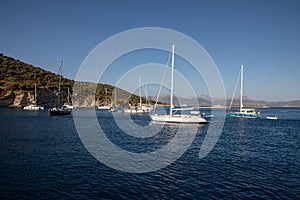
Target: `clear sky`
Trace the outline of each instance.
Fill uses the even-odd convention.
[[[172,29],[183,33],[194,39],[204,47],[216,64],[223,78],[227,95],[231,97],[241,63],[245,65],[245,95],[257,100],[289,100],[300,99],[300,91],[298,87],[300,83],[300,1],[296,0],[212,0],[202,1],[156,0],[152,1],[140,0],[110,0],[104,1],[78,0],[74,1],[70,0],[17,1],[13,0],[1,0],[0,17],[1,28],[0,33],[0,52],[12,57],[57,73],[60,59],[64,61],[64,75],[69,78],[74,79],[81,64],[90,51],[97,45],[109,37],[123,31],[130,29],[142,27],[162,27]]]

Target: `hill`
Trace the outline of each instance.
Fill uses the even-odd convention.
[[[57,97],[59,77],[58,75],[38,67],[34,66],[4,55],[0,53],[0,106],[5,107],[22,107],[34,102],[34,85],[37,85],[38,104],[42,106],[50,107],[56,104]],[[72,80],[62,77],[61,90],[63,102],[68,102],[68,89],[73,97],[77,97],[81,101],[78,101],[77,107],[86,107],[97,106],[110,103],[112,98],[112,94],[115,87],[107,84],[97,84],[95,95],[90,95],[88,99],[81,99],[79,94],[73,93],[74,80]],[[139,97],[121,89],[117,88],[118,99],[117,106],[127,106],[130,101],[133,104],[138,103]],[[82,81],[81,86],[84,93],[88,92],[93,87],[95,83],[83,83]]]

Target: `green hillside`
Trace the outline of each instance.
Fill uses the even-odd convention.
[[[59,76],[51,72],[45,70],[41,68],[33,66],[6,56],[0,53],[0,86],[10,89],[15,90],[19,89],[24,90],[32,90],[34,87],[35,82],[38,86],[36,87],[56,88],[59,80]],[[62,87],[67,87],[71,88],[74,82],[75,81],[67,79],[62,77]]]
[[[38,67],[34,66],[4,55],[0,53],[0,106],[13,106],[18,107],[23,106],[29,103],[32,103],[29,97],[33,95],[34,89],[34,85],[37,84],[38,92],[41,96],[39,104],[50,106],[55,103],[54,101],[58,88],[59,77],[58,75]],[[113,94],[114,86],[103,84],[97,84],[96,94],[94,96],[95,106],[97,106],[110,103]],[[137,103],[139,99],[138,96],[129,93],[119,88],[117,89],[119,106],[126,106],[129,102],[133,103]],[[61,87],[64,94],[64,99],[67,99],[67,88],[69,88],[72,95],[73,90],[74,81],[63,77]],[[90,91],[91,83],[81,83],[83,91],[80,92],[83,93]],[[19,103],[16,103],[16,99],[18,95],[22,98]],[[80,96],[80,93],[75,95]],[[88,106],[83,104],[82,106]]]

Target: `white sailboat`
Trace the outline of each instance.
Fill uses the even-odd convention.
[[[111,105],[109,111],[112,112],[120,112],[119,108],[118,110],[117,101],[117,88],[115,87],[113,91],[113,96],[115,97],[112,97],[111,101]]]
[[[148,105],[146,90],[145,89],[146,100],[146,104],[142,104],[142,100],[141,83],[141,79],[139,76],[139,104],[135,106],[131,106],[129,109],[125,110],[124,111],[124,112],[134,114],[142,113],[146,113],[150,112],[153,108],[152,106]]]
[[[102,110],[109,110],[112,108],[110,107],[112,106],[108,105],[107,100],[107,88],[105,88],[105,100],[104,105],[98,106],[97,109]]]
[[[24,107],[23,109],[26,110],[44,110],[44,107],[40,106],[37,106],[36,102],[37,104],[37,88],[35,83],[35,88],[34,93],[35,91],[34,99],[34,103]]]
[[[56,107],[51,108],[49,111],[50,115],[54,116],[55,115],[67,115],[71,114],[72,109],[70,109],[65,106],[60,106],[61,96],[60,92],[61,88],[61,84],[62,70],[62,62],[61,60],[58,76],[59,74],[59,78],[58,95],[58,102],[56,106]]]
[[[153,121],[158,122],[177,123],[198,123],[196,124],[203,123],[207,123],[207,120],[201,115],[199,111],[191,111],[191,113],[189,114],[174,114],[173,112],[174,108],[173,101],[174,81],[174,56],[175,46],[173,43],[172,50],[172,60],[171,65],[172,69],[171,74],[171,78],[170,97],[170,110],[169,114],[164,115],[152,114],[150,116],[152,120]]]
[[[240,110],[235,112],[230,112],[230,114],[228,114],[232,117],[245,118],[252,118],[257,119],[255,118],[260,118],[260,112],[256,112],[256,109],[254,108],[244,108],[243,103],[243,65],[241,65],[240,76]],[[233,96],[229,107],[230,109],[232,104],[234,97],[233,99],[234,95]]]
[[[70,90],[71,89],[67,88],[68,95],[67,98],[68,102],[66,103],[64,103],[63,107],[67,108],[68,109],[72,109],[75,107],[71,104],[70,99],[71,99]]]
[[[108,106],[102,105],[104,106],[98,106],[97,108],[100,110],[110,110],[111,108],[112,107]]]

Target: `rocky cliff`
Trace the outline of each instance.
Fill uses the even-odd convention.
[[[18,89],[17,90],[13,90],[5,88],[1,87],[3,88],[0,88],[0,107],[23,107],[30,104],[35,103],[34,91],[26,91]],[[37,101],[36,103],[41,106],[48,107],[55,105],[57,97],[57,92],[54,91],[50,89],[44,88],[38,88],[37,91]],[[67,95],[63,95],[63,101],[68,103],[68,99]],[[67,90],[64,91],[67,92]]]

